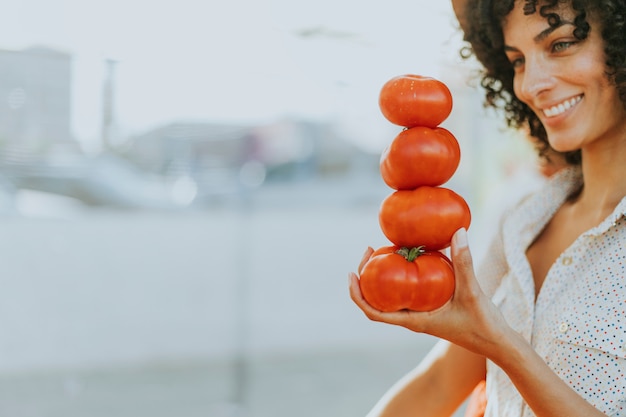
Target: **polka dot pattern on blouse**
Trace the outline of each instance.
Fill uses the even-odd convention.
[[[527,198],[505,215],[498,235],[489,253],[493,254],[477,270],[482,287],[500,309],[510,325],[524,336],[555,373],[595,407],[611,417],[626,417],[626,218],[626,199],[622,200],[613,213],[596,227],[584,233],[560,255],[551,268],[536,300],[532,273],[525,254],[526,250],[570,193],[581,185],[579,169],[568,169],[558,174],[536,193]],[[492,363],[488,363],[486,417],[505,416],[533,417],[534,413],[525,403],[505,373]]]

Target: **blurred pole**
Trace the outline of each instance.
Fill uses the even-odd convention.
[[[250,369],[249,357],[250,317],[250,262],[247,256],[253,249],[250,245],[250,229],[252,224],[251,217],[253,211],[251,193],[251,189],[239,179],[238,205],[239,220],[236,257],[235,261],[238,269],[236,276],[237,281],[234,286],[235,295],[233,299],[235,332],[235,347],[233,367],[234,381],[232,402],[234,406],[232,417],[244,417],[249,415]]]
[[[114,121],[114,101],[115,79],[115,72],[117,61],[110,59],[105,60],[106,68],[105,78],[103,87],[102,104],[102,139],[101,149],[106,150],[110,148],[113,140]]]

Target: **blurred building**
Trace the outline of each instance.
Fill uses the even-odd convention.
[[[173,182],[183,180],[197,188],[197,199],[235,192],[243,185],[258,186],[267,181],[292,181],[333,174],[345,174],[363,154],[346,141],[338,137],[331,125],[326,123],[284,119],[260,125],[227,124],[204,121],[192,122],[178,122],[159,127],[132,138],[124,156],[136,166],[144,171],[166,178]]]
[[[70,54],[46,48],[30,48],[22,51],[0,50],[0,146],[35,151],[44,150],[53,145],[74,143],[70,130],[72,60]]]
[[[17,51],[0,50],[0,190],[5,182],[14,195],[18,190],[31,190],[69,197],[86,204],[122,207],[173,207],[199,205],[270,182],[286,182],[351,175],[364,170],[376,171],[378,157],[363,152],[340,135],[331,122],[286,118],[254,124],[205,120],[195,121],[180,121],[157,127],[134,137],[118,137],[114,118],[115,62],[108,59],[103,88],[102,152],[94,155],[84,155],[71,133],[71,93],[73,57],[63,52],[40,47]]]

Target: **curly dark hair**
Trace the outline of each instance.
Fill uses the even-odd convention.
[[[504,43],[501,22],[513,9],[516,0],[471,0],[465,9],[467,24],[464,38],[470,47],[461,52],[465,58],[474,55],[484,68],[480,77],[481,86],[485,89],[485,105],[503,110],[507,125],[516,128],[528,127],[529,134],[539,140],[539,155],[545,155],[550,148],[545,129],[535,113],[515,96],[513,88],[514,71],[504,51]],[[605,61],[607,76],[616,87],[622,103],[626,109],[626,0],[524,0],[524,14],[540,13],[552,27],[561,25],[561,18],[557,11],[560,6],[567,5],[576,13],[574,36],[581,40],[587,38],[591,27],[587,20],[590,16],[594,22],[601,22],[601,35],[604,42]],[[577,151],[562,153],[568,164],[581,164],[581,152]]]

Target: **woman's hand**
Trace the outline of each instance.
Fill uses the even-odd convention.
[[[369,247],[368,247],[363,255],[363,256],[358,267],[358,271],[359,275],[361,274],[363,269],[365,265],[369,260],[374,252],[373,248]],[[354,275],[353,272],[352,275]]]
[[[451,253],[455,274],[456,285],[454,294],[450,301],[437,310],[429,312],[419,312],[404,310],[396,312],[381,312],[370,306],[361,294],[357,275],[350,272],[350,293],[352,299],[370,320],[401,326],[416,332],[425,333],[447,340],[474,352],[489,357],[498,354],[497,344],[506,333],[513,331],[507,324],[497,308],[482,291],[474,275],[472,260],[468,246],[466,232],[463,228],[455,233],[452,240]],[[371,248],[367,249],[359,266],[359,274],[373,252]]]

